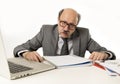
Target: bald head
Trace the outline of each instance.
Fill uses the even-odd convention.
[[[80,19],[80,15],[73,9],[69,8],[65,8],[67,9],[63,9],[59,12],[58,19],[58,30],[60,37],[65,38],[70,38],[71,36],[74,32],[76,30],[76,26],[78,25]]]
[[[69,8],[65,8],[67,9],[62,9],[59,13],[58,18],[60,21],[60,18],[64,18],[68,19],[72,21],[72,20],[76,20],[75,21],[76,26],[79,22],[80,18],[80,14],[78,13],[76,12],[78,11],[74,11],[76,10]]]

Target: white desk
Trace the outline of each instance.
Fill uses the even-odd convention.
[[[70,67],[58,69],[53,70],[37,74],[22,78],[14,80],[9,80],[4,78],[0,76],[0,83],[5,84],[120,84],[120,76],[113,77],[108,75],[105,71],[101,69],[94,66],[88,67],[82,67],[76,66],[74,67]]]

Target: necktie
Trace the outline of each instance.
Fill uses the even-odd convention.
[[[64,42],[64,43],[61,50],[61,55],[68,55],[69,54],[68,45],[67,38],[62,38]]]

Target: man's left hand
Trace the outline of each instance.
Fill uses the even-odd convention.
[[[106,53],[104,52],[92,52],[89,58],[90,59],[94,61],[99,60],[105,60],[110,56]]]

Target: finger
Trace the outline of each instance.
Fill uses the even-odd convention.
[[[95,54],[94,57],[92,60],[95,61],[97,60],[97,56]]]
[[[30,54],[30,58],[28,58],[32,61],[36,61],[39,62],[38,56],[33,52]]]
[[[37,57],[39,58],[41,62],[45,60],[43,57],[39,56]]]
[[[89,59],[93,59],[94,57],[95,52],[91,53],[90,57],[89,58]]]
[[[94,56],[93,56],[92,60],[95,61],[97,60],[98,54],[97,52],[94,52]]]
[[[91,54],[89,58],[89,59],[93,59],[94,55],[95,54]]]
[[[44,59],[36,52],[34,52],[36,56],[37,61],[42,62]]]
[[[34,53],[33,52],[29,52],[26,56],[29,61],[35,61],[36,59],[36,57]]]
[[[43,57],[38,57],[37,55],[37,57],[39,60],[39,62],[43,62],[44,61]]]
[[[28,59],[31,61],[35,61],[34,60],[35,55],[34,54],[30,54]]]
[[[96,57],[96,60],[100,60],[100,56],[98,54]]]
[[[33,57],[33,61],[35,61],[39,62],[39,60],[36,55]]]
[[[101,60],[103,57],[101,53],[96,53],[96,60]]]

